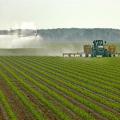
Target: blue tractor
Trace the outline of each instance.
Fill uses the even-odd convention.
[[[108,48],[105,48],[106,44],[106,40],[105,42],[102,40],[94,40],[93,43],[91,54],[92,57],[98,57],[96,56],[107,57],[111,57],[111,53],[106,49]]]

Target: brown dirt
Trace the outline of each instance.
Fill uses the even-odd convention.
[[[60,91],[55,88],[54,88],[43,81],[41,80],[39,81],[49,88],[55,91],[66,98],[67,99],[72,103],[77,106],[89,113],[93,115],[97,120],[106,120],[106,119],[96,112],[84,105],[77,101],[73,98],[67,95],[64,95],[66,94]],[[81,118],[75,118],[78,116],[75,117],[74,113],[71,112],[73,111],[68,111],[72,113],[71,114],[74,118],[74,120],[77,119],[77,120]],[[38,89],[36,86],[36,91]],[[68,89],[69,89],[69,88],[68,87]],[[58,103],[58,102],[57,101],[57,103]],[[66,111],[66,110],[65,109],[65,111]],[[70,114],[70,113],[69,112],[69,114]]]
[[[43,82],[43,81],[39,81],[41,82],[51,89],[57,92],[63,96],[67,99],[72,103],[77,106],[81,108],[87,112],[91,114],[98,120],[107,120],[105,118],[101,116],[97,113],[91,109],[90,109],[84,105],[75,100],[71,97],[66,95],[62,92],[56,89],[51,86],[50,86],[46,83]],[[55,99],[51,97],[46,93],[46,95],[44,92],[44,94],[49,100],[54,101],[54,105],[59,106],[64,109],[61,110],[68,114],[71,118],[75,120],[79,120],[83,118],[78,117],[75,113],[70,110],[70,109],[63,106],[61,102],[60,104],[57,100],[56,102]],[[41,90],[37,88],[39,87],[34,86],[35,89],[40,91]],[[30,85],[30,82],[29,83]]]
[[[30,93],[23,87],[21,85],[21,88],[19,83],[16,83],[17,87],[21,89],[20,90],[25,94],[23,95],[26,95],[31,102],[38,108],[40,112],[42,112],[45,117],[47,117],[48,120],[58,120],[56,116],[45,106],[41,103],[40,102],[39,100]]]
[[[5,111],[4,110],[2,105],[0,103],[0,120],[8,120],[8,118]]]
[[[31,93],[30,93],[23,88],[24,87],[20,87],[20,83],[19,82],[15,82],[18,88],[20,88],[21,91],[23,91],[23,93],[27,95],[27,97],[37,106],[35,107],[39,107],[41,113],[41,110],[45,116],[47,116],[48,119],[53,120],[57,120],[60,118],[57,118],[55,114],[45,106],[41,103],[39,102],[41,101],[37,100],[35,96],[31,95]],[[46,98],[47,96],[47,99],[51,100],[51,103],[52,101],[55,106],[58,106],[63,109],[61,110],[63,111],[69,115],[69,116],[75,120],[79,120],[81,119],[77,117],[75,113],[74,113],[69,109],[64,106],[60,103],[57,103],[59,102],[54,100],[56,99],[54,99],[47,94],[46,95],[43,93],[41,93],[45,95]],[[26,79],[26,81],[27,81],[29,85],[30,83],[32,87],[37,90],[38,90],[36,86],[35,85],[31,84],[32,83],[30,81]],[[40,91],[42,92],[44,91]]]
[[[63,92],[59,91],[58,90],[54,88],[54,92],[55,91],[56,91],[63,96],[72,103],[82,109],[89,113],[95,117],[95,119],[100,120],[106,120],[106,119],[96,112],[89,108],[83,104],[81,104],[81,103],[77,101],[73,98],[69,96],[64,94]],[[51,89],[51,86],[49,86],[50,87]],[[52,89],[53,89],[53,88],[52,88]]]
[[[104,104],[100,103],[90,98],[90,97],[87,96],[84,96],[84,95],[66,86],[63,86],[76,94],[83,97],[84,98],[90,101],[93,103],[103,108],[104,109],[108,111],[109,111],[115,114],[115,115],[120,116],[120,113],[117,110],[115,110],[109,107],[109,106],[104,105]],[[95,117],[96,115],[98,116],[99,114],[96,112],[95,111],[91,110],[88,108],[90,110],[89,112],[91,113],[92,112],[92,114],[95,113]],[[75,100],[72,97],[73,101]],[[63,93],[60,94],[63,95]],[[81,104],[82,105],[82,104]],[[90,111],[91,111],[91,112]],[[98,115],[97,115],[98,114]],[[103,118],[102,119],[103,119]],[[105,118],[104,118],[105,119]]]
[[[98,102],[93,99],[89,98],[91,97],[85,96],[83,94],[79,93],[76,91],[71,89],[71,91],[75,92],[77,95],[81,96],[95,104],[103,108],[103,109],[113,113],[118,116],[120,116],[120,114],[117,110],[113,109],[110,107]],[[69,89],[70,89],[70,88],[69,87]]]
[[[7,98],[8,98],[8,102],[9,102],[13,110],[16,114],[18,119],[21,120],[34,120],[34,118],[30,112],[28,112],[24,106],[17,97],[12,91],[9,87],[5,82],[4,80],[0,80],[0,88],[4,93]]]
[[[47,109],[49,108],[41,103],[40,102],[37,98],[28,92],[26,91],[23,92],[27,95],[27,96],[40,110],[41,111],[43,112],[46,117],[50,120],[59,120],[59,118],[49,109]],[[61,105],[58,101],[56,101],[51,97],[47,94],[44,94],[44,97],[48,99],[49,100],[51,101],[49,102],[53,102],[54,106],[56,106],[62,108],[61,110],[68,114],[69,116],[75,120],[77,120],[79,119],[75,119],[78,117],[76,115],[69,110],[63,106],[62,107],[62,103]]]

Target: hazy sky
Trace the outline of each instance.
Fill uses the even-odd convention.
[[[95,28],[99,27],[104,28],[120,28],[120,0],[0,0],[0,29],[7,28],[20,27],[20,26],[24,27],[24,26],[28,27],[29,26],[33,27],[34,25],[38,27],[39,28],[61,28],[65,27],[69,28],[71,27],[84,28]]]

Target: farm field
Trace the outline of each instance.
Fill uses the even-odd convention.
[[[120,120],[120,58],[73,58],[51,57],[27,56],[14,56],[9,57],[5,56],[1,56],[0,59],[0,120]]]

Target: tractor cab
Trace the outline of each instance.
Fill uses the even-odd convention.
[[[107,57],[111,54],[107,51],[108,50],[103,47],[106,45],[106,40],[105,42],[102,40],[95,40],[93,41],[92,52],[92,57],[97,57],[98,56],[103,57]]]

